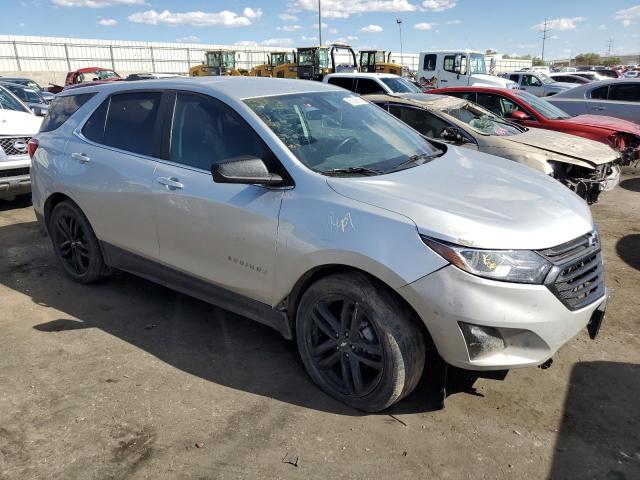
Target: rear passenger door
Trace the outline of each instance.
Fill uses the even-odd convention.
[[[355,91],[354,83],[356,78],[350,77],[330,77],[327,82],[330,84],[346,89],[353,92]]]
[[[107,248],[113,247],[145,257],[156,258],[158,254],[158,245],[153,213],[151,185],[158,155],[160,151],[160,110],[163,93],[159,91],[134,91],[115,94],[103,101],[74,133],[67,145],[65,155],[69,168],[65,176],[65,182],[71,189],[74,197],[89,219],[98,238],[107,244]]]
[[[268,304],[272,302],[278,219],[279,211],[284,190],[260,186],[214,183],[211,172],[213,164],[229,158],[246,155],[262,158],[273,172],[282,168],[268,148],[253,129],[232,109],[222,102],[209,96],[179,91],[175,96],[173,114],[168,116],[165,151],[154,175],[154,206],[162,262],[173,270]]]
[[[376,81],[370,78],[357,78],[354,92],[360,95],[383,94],[387,93],[385,89]]]

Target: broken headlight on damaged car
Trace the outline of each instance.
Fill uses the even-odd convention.
[[[552,266],[550,262],[535,252],[527,250],[495,250],[479,249],[461,246],[421,236],[424,243],[438,254],[457,267],[473,275],[494,280],[517,283],[536,284],[542,284]]]

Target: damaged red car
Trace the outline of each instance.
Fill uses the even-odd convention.
[[[545,100],[524,91],[484,87],[470,87],[450,87],[431,90],[429,93],[456,96],[479,104],[493,113],[527,127],[539,128],[557,131],[586,138],[607,144],[620,151],[623,165],[628,165],[640,160],[640,124],[614,117],[597,115],[581,115],[573,117]]]
[[[119,74],[110,69],[99,67],[88,67],[86,68],[82,68],[75,71],[71,71],[67,73],[64,86],[56,85],[52,84],[47,90],[52,93],[56,94],[67,88],[72,88],[76,86],[84,86],[122,80]]]

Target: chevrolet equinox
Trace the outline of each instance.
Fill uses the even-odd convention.
[[[33,202],[37,218],[50,237],[61,266],[72,279],[81,283],[96,282],[114,269],[124,270],[186,293],[275,328],[287,339],[295,339],[308,374],[325,392],[360,410],[382,411],[412,392],[421,376],[428,348],[433,348],[449,364],[470,370],[501,370],[542,364],[585,326],[594,336],[603,318],[606,296],[598,232],[586,203],[551,177],[510,161],[426,139],[388,113],[348,91],[318,82],[285,79],[212,77],[113,83],[75,89],[59,93],[29,149],[33,160]]]

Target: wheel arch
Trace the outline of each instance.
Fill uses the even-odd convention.
[[[295,326],[295,319],[300,300],[305,291],[314,283],[321,279],[331,275],[351,273],[359,273],[367,277],[376,285],[384,289],[397,301],[406,309],[412,319],[419,324],[420,330],[425,334],[426,346],[428,350],[436,350],[432,337],[427,327],[411,304],[396,290],[378,277],[360,268],[354,266],[343,264],[334,263],[316,266],[306,271],[296,282],[290,292],[278,305],[279,308],[286,310],[288,320],[291,330],[294,339],[296,335]]]
[[[44,204],[43,214],[44,214],[45,225],[48,229],[48,224],[51,213],[55,207],[57,205],[63,201],[70,201],[74,203],[79,208],[77,204],[72,198],[65,194],[60,192],[54,192],[47,197]]]

